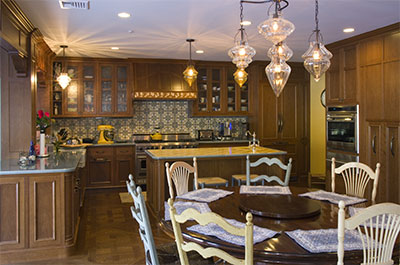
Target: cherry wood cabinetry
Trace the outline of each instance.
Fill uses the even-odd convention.
[[[133,146],[100,146],[98,147],[92,147],[88,148],[88,176],[87,187],[110,187],[127,185],[124,183],[128,179],[128,175],[134,173],[134,150]]]
[[[80,183],[78,180],[76,172],[68,173],[43,173],[24,175],[16,175],[0,176],[0,257],[1,263],[27,262],[37,259],[62,257],[67,255],[76,242],[77,230],[79,226],[79,195]]]
[[[56,117],[79,117],[102,116],[110,116],[123,117],[132,115],[131,90],[131,68],[130,63],[124,62],[120,60],[103,60],[99,61],[87,59],[81,59],[69,58],[69,59],[53,62],[53,72],[52,93],[51,97],[52,103],[52,114]],[[66,71],[71,79],[70,84],[64,89],[61,88],[56,80],[61,71]]]
[[[308,158],[309,154],[309,134],[308,130],[309,94],[309,76],[304,69],[301,64],[291,64],[292,72],[290,77],[281,95],[277,98],[271,88],[264,71],[265,65],[260,65],[254,70],[258,70],[259,82],[258,91],[254,91],[254,97],[257,98],[258,108],[255,113],[255,117],[251,117],[251,127],[256,129],[257,138],[261,141],[261,145],[281,150],[288,151],[287,158],[293,158],[292,176],[296,176],[307,175],[309,164]]]
[[[233,74],[236,69],[230,64],[221,64],[203,65],[199,64],[196,68],[198,72],[197,83],[197,98],[193,105],[193,116],[229,116],[248,115],[249,107],[249,89],[247,81],[241,88],[234,80]]]
[[[326,74],[326,99],[327,105],[353,105],[357,104],[357,89],[359,84],[357,72],[357,45],[350,45],[345,47],[333,49],[332,52],[333,56],[331,60],[331,65]]]
[[[183,72],[187,66],[187,62],[172,60],[142,60],[136,59],[133,60],[134,66],[134,99],[194,99],[196,96],[196,88],[194,84],[190,88],[183,78]]]

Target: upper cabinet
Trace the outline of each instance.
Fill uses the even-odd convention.
[[[135,79],[133,98],[138,99],[196,99],[196,88],[194,84],[190,88],[183,78],[183,72],[187,65],[184,63],[179,61],[165,60],[142,60],[134,59],[134,81]]]
[[[107,62],[83,61],[71,61],[67,60],[63,62],[54,61],[53,66],[52,101],[52,115],[60,117],[71,117],[102,116],[116,116],[120,117],[132,115],[131,93],[129,75],[131,69],[129,63],[124,63],[108,61]],[[71,80],[70,84],[64,89],[60,87],[56,80],[59,73],[66,70]]]
[[[331,65],[326,74],[326,99],[327,105],[348,105],[357,104],[357,89],[358,85],[357,70],[357,45],[351,45],[349,46],[343,47],[331,50],[333,56],[331,60]]]
[[[198,65],[196,68],[198,72],[197,81],[197,98],[193,105],[193,115],[198,116],[221,116],[244,115],[248,115],[249,107],[249,91],[247,82],[241,87],[234,82],[233,74],[235,70],[234,66],[228,65]]]

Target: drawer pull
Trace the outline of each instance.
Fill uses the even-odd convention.
[[[376,135],[375,135],[372,140],[371,144],[373,153],[376,154],[376,147],[375,143],[376,139]]]
[[[394,136],[392,136],[390,143],[390,151],[393,157],[394,156],[395,156],[393,145],[394,140]]]

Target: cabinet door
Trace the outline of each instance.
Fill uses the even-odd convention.
[[[400,79],[399,75],[400,71],[400,62],[398,59],[397,61],[385,62],[384,65],[384,70],[383,74],[384,76],[383,80],[384,108],[384,116],[386,120],[393,121],[400,121]],[[400,39],[400,35],[398,39]]]
[[[208,92],[209,88],[208,80],[209,80],[207,72],[207,68],[198,68],[197,87],[197,92],[198,94],[196,102],[194,106],[195,106],[194,112],[197,113],[206,113],[210,110],[211,106],[209,104]]]
[[[326,103],[329,105],[340,104],[341,94],[340,69],[340,51],[338,50],[332,50],[333,57],[331,59],[331,63],[330,67],[326,73]]]
[[[363,89],[365,97],[365,106],[374,106],[372,107],[365,107],[365,120],[381,120],[383,116],[383,92],[382,94],[383,89],[382,85],[383,81],[382,70],[382,64],[376,64],[374,65],[368,65],[363,68],[363,80],[364,82]]]
[[[112,160],[112,156],[103,156],[99,157],[95,157],[89,158],[89,177],[88,186],[107,186],[112,184],[113,165]]]
[[[128,99],[129,95],[128,82],[128,66],[117,66],[116,69],[116,80],[117,84],[116,95],[116,112],[120,114],[123,113],[128,113],[129,109],[129,103]]]
[[[399,143],[400,135],[400,130],[398,124],[387,124],[385,127],[385,148],[386,160],[381,162],[386,164],[385,171],[386,174],[382,177],[387,179],[387,185],[385,194],[387,195],[386,200],[392,202],[396,203],[400,203],[400,157],[399,153],[400,149],[400,141]]]
[[[240,92],[240,88],[235,81],[233,75],[235,71],[235,68],[229,67],[226,72],[227,87],[226,92],[226,97],[225,95],[226,101],[226,109],[225,111],[229,114],[233,115],[236,111],[237,113],[239,109],[238,99],[239,99],[237,91],[239,90]]]
[[[211,96],[211,111],[214,113],[221,113],[222,111],[222,103],[221,94],[222,96],[221,90],[223,85],[222,76],[222,68],[218,68],[214,67],[216,68],[211,68],[211,88],[210,92]]]
[[[358,80],[357,75],[357,51],[356,46],[351,46],[344,48],[343,53],[343,72],[342,70],[343,76],[343,82],[342,86],[343,91],[341,92],[342,102],[345,104],[357,104],[357,85],[358,87],[357,80]]]
[[[382,163],[381,154],[382,132],[381,133],[382,128],[380,123],[369,122],[371,123],[367,123],[367,130],[368,134],[367,139],[366,146],[365,150],[367,150],[367,160],[366,164],[368,164],[373,169],[378,162]]]
[[[68,86],[65,88],[64,93],[64,115],[77,115],[79,110],[79,77],[78,75],[79,69],[78,65],[74,64],[67,64],[67,72],[71,80]]]
[[[24,177],[0,177],[0,182],[0,251],[24,248],[26,246],[25,227],[25,214],[27,213],[25,205],[26,200],[25,197],[26,191],[25,193]]]
[[[61,202],[61,189],[65,186],[61,182],[61,176],[57,175],[35,176],[29,176],[29,235],[29,246],[33,248],[38,247],[61,245],[63,241],[61,237],[62,233],[61,210],[62,207]]]
[[[259,104],[261,113],[259,114],[261,117],[260,121],[261,125],[260,132],[261,136],[261,144],[265,145],[267,141],[274,140],[278,140],[278,115],[279,117],[278,108],[278,102],[279,98],[276,97],[273,91],[268,83],[261,83],[260,85],[261,87],[259,100]]]
[[[57,78],[60,73],[62,69],[63,65],[61,62],[53,62],[52,67],[53,67],[52,71],[52,95],[51,99],[52,103],[52,115],[55,116],[61,115],[63,114],[63,110],[62,106],[63,106],[62,102],[63,96],[63,90],[57,81]]]
[[[130,155],[127,155],[123,156],[121,155],[116,157],[116,161],[115,163],[116,171],[115,169],[116,175],[115,174],[114,184],[117,185],[125,185],[125,184],[128,179],[129,174],[134,174],[134,157]]]
[[[86,115],[95,114],[96,112],[96,107],[95,109],[96,104],[95,87],[96,87],[95,76],[96,70],[94,65],[88,65],[84,64],[83,67],[82,89],[81,96],[82,94],[82,114]]]
[[[114,102],[113,93],[113,67],[110,65],[101,65],[100,68],[100,113],[105,114],[112,114],[113,110],[113,100]]]

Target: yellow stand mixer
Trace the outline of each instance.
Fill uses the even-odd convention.
[[[110,125],[98,125],[97,130],[100,131],[99,137],[98,144],[112,144],[115,142],[113,141],[114,135],[114,130],[113,132],[114,127]]]

